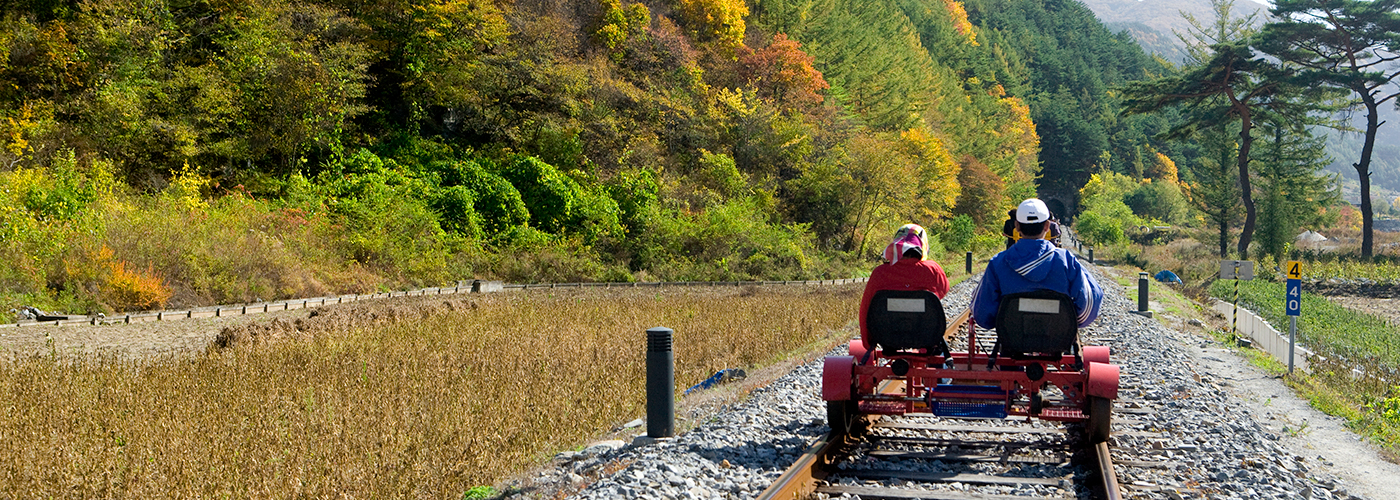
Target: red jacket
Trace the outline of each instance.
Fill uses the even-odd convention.
[[[881,290],[924,290],[932,292],[941,299],[948,293],[949,285],[945,273],[937,263],[931,260],[919,260],[903,258],[892,264],[882,264],[873,270],[865,288],[859,312],[859,322],[861,330],[861,339],[870,347],[866,325],[867,312],[874,294]]]

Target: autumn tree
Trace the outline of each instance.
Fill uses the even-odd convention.
[[[915,162],[917,179],[915,204],[917,210],[910,215],[928,223],[948,217],[962,190],[959,181],[960,165],[954,161],[943,141],[923,128],[913,128],[900,133],[899,152]]]
[[[958,176],[958,181],[962,188],[953,209],[953,215],[966,215],[980,227],[989,227],[1004,220],[1005,188],[1003,180],[985,164],[970,156],[964,156]]]
[[[844,167],[854,182],[855,192],[851,193],[852,225],[849,247],[857,251],[857,255],[865,255],[869,235],[894,224],[902,219],[911,219],[917,215],[916,198],[919,188],[919,177],[918,166],[914,159],[906,155],[896,153],[899,147],[896,142],[875,134],[861,134],[850,140],[844,147],[845,156]]]
[[[823,99],[821,92],[831,87],[813,65],[815,59],[801,50],[799,43],[778,32],[768,46],[741,57],[743,74],[762,98],[771,100],[784,109],[805,109],[820,104]]]
[[[749,10],[744,0],[679,0],[680,13],[698,40],[704,43],[712,43],[725,51],[733,51],[742,45],[746,26],[744,18],[749,15]]]

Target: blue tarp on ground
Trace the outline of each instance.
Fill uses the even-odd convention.
[[[1153,277],[1159,282],[1174,283],[1182,283],[1182,280],[1174,273],[1168,270],[1162,270]]]
[[[721,370],[702,382],[684,391],[684,394],[688,395],[693,391],[710,388],[721,383],[736,380],[741,380],[745,378],[746,374],[744,370],[736,368]]]

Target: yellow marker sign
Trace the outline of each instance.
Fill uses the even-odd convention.
[[[1301,261],[1288,261],[1286,265],[1286,271],[1287,279],[1301,279]]]

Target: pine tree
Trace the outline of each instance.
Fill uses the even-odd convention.
[[[1199,165],[1192,169],[1196,182],[1186,185],[1185,193],[1192,206],[1201,212],[1208,223],[1217,230],[1219,256],[1223,259],[1229,256],[1230,228],[1240,220],[1242,206],[1236,202],[1240,199],[1238,179],[1233,167],[1238,151],[1236,140],[1237,133],[1232,133],[1230,124],[1223,124],[1216,127],[1199,131],[1196,136],[1203,149]]]
[[[1302,75],[1315,85],[1343,88],[1355,93],[1367,112],[1367,128],[1360,158],[1354,165],[1360,179],[1362,223],[1362,256],[1371,257],[1373,244],[1372,223],[1373,215],[1370,188],[1370,167],[1377,130],[1383,123],[1378,120],[1378,108],[1400,95],[1391,84],[1400,74],[1396,64],[1400,59],[1400,0],[1279,0],[1271,11],[1276,21],[1265,26],[1259,46],[1262,50],[1306,69]]]
[[[1255,157],[1255,168],[1259,178],[1260,210],[1258,241],[1262,255],[1272,255],[1277,262],[1284,259],[1287,245],[1299,228],[1317,221],[1323,209],[1339,199],[1334,175],[1320,173],[1330,161],[1325,152],[1325,137],[1315,137],[1308,128],[1266,119],[1260,125],[1262,139]]]

